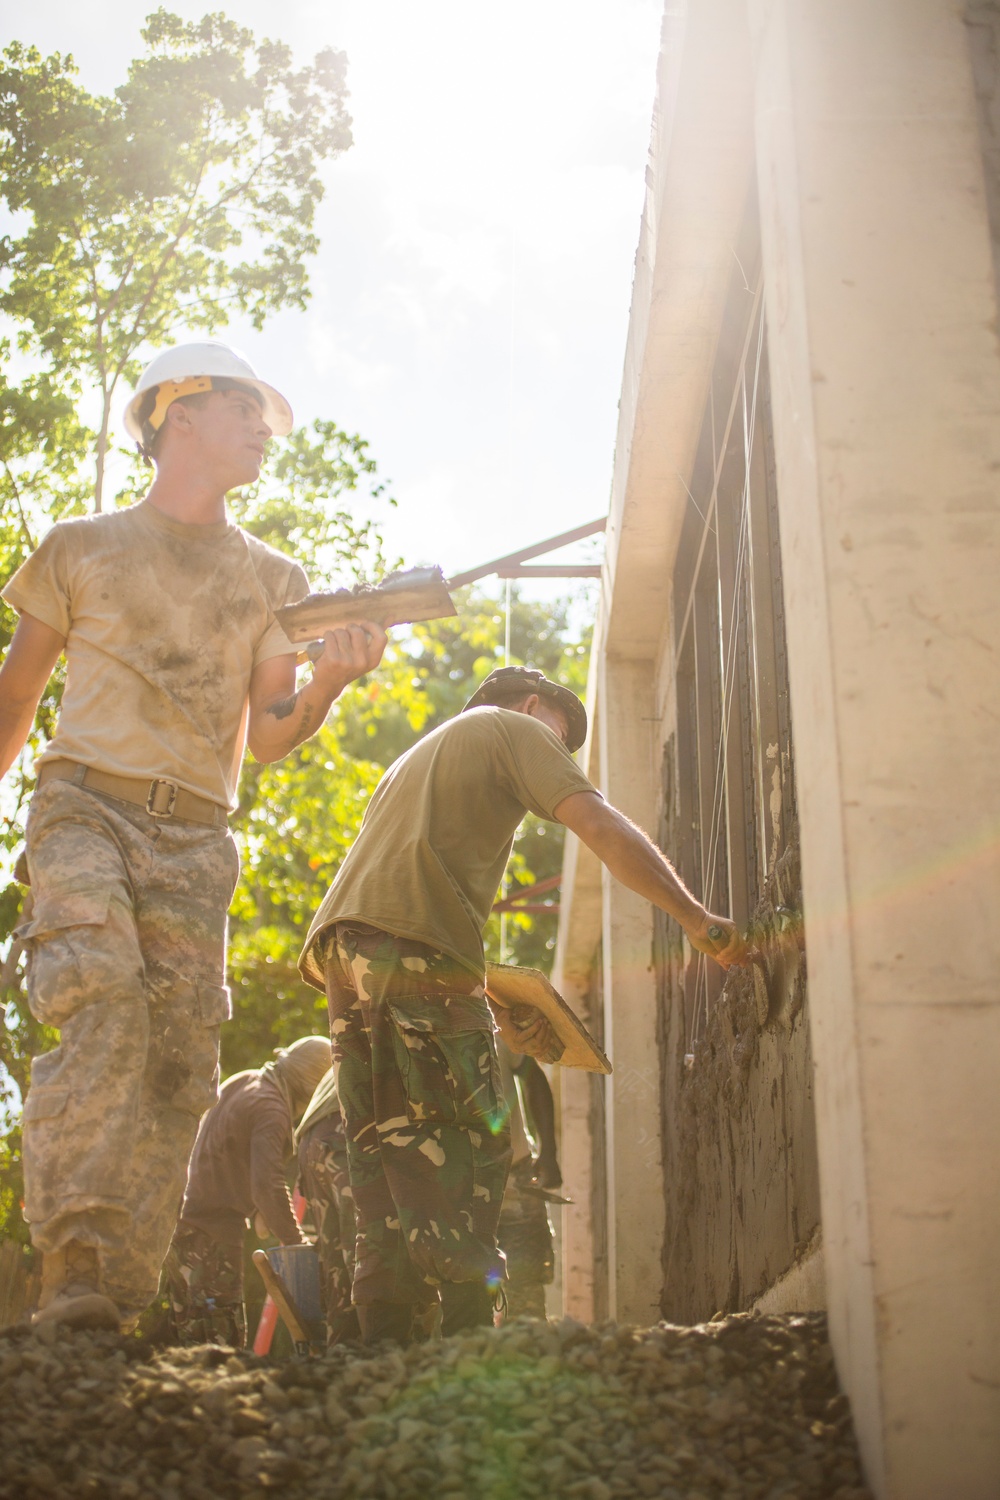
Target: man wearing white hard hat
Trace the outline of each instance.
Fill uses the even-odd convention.
[[[320,727],[332,702],[348,683],[377,666],[386,642],[380,626],[364,621],[329,633],[310,680],[295,691],[295,653],[274,613],[309,592],[302,567],[229,522],[226,492],[258,479],[267,440],[292,428],[289,404],[232,348],[208,340],[169,348],[147,366],[127,407],[124,424],[156,471],[147,498],[131,508],[59,522],[1,592],[21,618],[0,674],[0,774],[5,774],[24,745],[42,692],[62,651],[68,671],[56,733],[42,754],[26,831],[32,903],[18,934],[26,949],[29,1004],[37,1019],[61,1031],[59,1046],[35,1059],[24,1114],[25,1211],[43,1266],[37,1323],[116,1327],[131,1320],[152,1298],[173,1224],[199,1119],[217,1096],[219,1026],[231,1011],[224,978],[226,915],[239,870],[228,823],[245,743],[262,762],[280,759]]]

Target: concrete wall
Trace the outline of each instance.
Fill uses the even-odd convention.
[[[787,1184],[756,1181],[749,1214],[735,1128],[743,1120],[773,1156],[787,1127],[801,1136],[804,1117],[769,1106],[751,1075],[785,1077],[799,1109],[813,1058],[827,1306],[840,1377],[850,1397],[869,1481],[881,1500],[994,1500],[1000,1490],[1000,932],[1000,352],[997,340],[997,6],[946,0],[692,0],[669,9],[626,365],[591,704],[602,715],[613,674],[624,663],[633,704],[664,674],[677,538],[748,176],[755,170],[759,193],[808,949],[810,1036],[790,1011],[785,1031],[752,1030],[747,993],[713,1021],[720,1120],[711,1125],[710,1091],[689,1122],[686,1158],[669,1007],[658,1028],[666,1064],[659,1116],[609,1110],[616,1307],[637,1306],[649,1256],[648,1226],[619,1212],[620,1195],[638,1204],[643,1165],[621,1150],[622,1120],[658,1136],[668,1184],[682,1165],[716,1184],[686,1211],[706,1224],[725,1201],[741,1238],[688,1250],[691,1307],[742,1299],[782,1266],[755,1258],[759,1224],[786,1220]],[[654,941],[652,916],[611,898],[604,904],[605,1000],[610,1050],[648,1038],[643,957]],[[636,777],[648,750],[624,742],[642,718],[631,713],[603,730],[598,783],[650,805]],[[593,881],[583,862],[559,940],[560,963],[577,974],[591,962],[599,935],[578,919]],[[672,724],[669,691],[657,689],[651,779]],[[727,1086],[743,1045],[757,1049],[751,1069],[727,1103]],[[615,944],[632,968],[621,983]]]
[[[1000,1137],[1000,786],[996,753],[1000,709],[1000,377],[993,268],[976,100],[961,6],[942,0],[860,0],[833,8],[802,0],[755,2],[758,160],[806,904],[828,1305],[838,1368],[850,1397],[870,1481],[878,1494],[905,1500],[985,1500],[1000,1493],[1000,1201],[997,1142]]]
[[[751,1310],[764,1315],[797,1312],[804,1310],[823,1311],[826,1305],[825,1267],[822,1246],[821,1234],[817,1232],[813,1239],[804,1247],[800,1256],[789,1270],[751,1303]]]
[[[663,948],[665,930],[648,905],[612,882],[569,839],[554,978],[584,1015],[601,937],[604,1040],[616,1070],[602,1085],[604,1110],[594,1112],[592,1082],[564,1079],[563,1148],[567,1189],[577,1201],[564,1215],[567,1250],[566,1310],[608,1312],[622,1320],[649,1323],[664,1314],[681,1319],[707,1318],[722,1307],[741,1307],[789,1268],[817,1225],[818,1200],[808,1023],[801,975],[768,1021],[760,1022],[751,977],[732,979],[727,1003],[714,1014],[691,1076],[683,1071],[684,1044]],[[604,793],[655,837],[662,823],[668,853],[674,841],[663,806],[659,766],[673,730],[672,577],[690,479],[752,175],[752,79],[750,41],[742,0],[708,0],[684,14],[672,7],[666,18],[647,198],[638,255],[613,483],[606,568],[588,700],[595,727],[580,760]],[[604,1119],[603,1153],[581,1139],[582,1124]],[[608,1267],[601,1265],[593,1239],[602,1213],[608,1222]],[[797,904],[798,885],[782,898]]]

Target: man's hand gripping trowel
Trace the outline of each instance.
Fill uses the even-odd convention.
[[[783,906],[774,908],[773,923],[765,930],[751,928],[747,935],[747,957],[753,969],[754,995],[758,1022],[762,1027],[775,1018],[782,1006],[787,988],[788,964],[793,954],[796,960],[804,947],[801,915]],[[707,934],[714,942],[722,942],[726,937],[721,927],[710,927]]]
[[[293,644],[309,643],[299,654],[299,661],[315,660],[322,654],[324,633],[345,625],[367,620],[387,629],[394,625],[455,616],[457,612],[439,567],[422,567],[391,574],[378,585],[361,584],[327,593],[313,593],[297,603],[285,606],[276,612],[277,620]]]

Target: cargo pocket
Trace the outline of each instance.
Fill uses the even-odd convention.
[[[498,1132],[505,1125],[506,1113],[492,1026],[485,1000],[477,996],[433,996],[389,1000],[387,1006],[392,1021],[394,1050],[405,1092],[408,1118],[415,1123],[436,1123]]]
[[[69,1097],[69,1089],[61,1086],[49,1087],[33,1084],[29,1089],[24,1105],[23,1114],[23,1124],[31,1125],[44,1120],[55,1119],[64,1113]]]
[[[149,1000],[150,1033],[146,1068],[148,1085],[158,1104],[198,1117],[216,1101],[218,1088],[218,1063],[220,1024],[231,1015],[230,995],[227,987],[213,984],[184,982],[174,975],[171,985]]]
[[[103,973],[105,967],[100,930],[107,926],[111,892],[90,891],[41,897],[35,904],[30,921],[16,928],[13,936],[24,945],[26,952],[26,979],[29,1003],[33,1016],[45,1025],[61,1028],[90,1001],[101,996],[104,990]]]
[[[36,1227],[51,1218],[66,1196],[64,1156],[67,1131],[66,1111],[71,1091],[66,1086],[37,1084],[32,1082],[24,1102],[23,1119],[24,1146],[23,1159],[24,1181],[24,1213],[27,1220]]]

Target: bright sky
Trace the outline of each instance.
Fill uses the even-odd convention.
[[[259,34],[281,37],[303,62],[327,44],[347,52],[355,146],[324,170],[328,190],[319,217],[320,253],[312,265],[310,311],[273,318],[261,336],[240,327],[228,335],[291,401],[299,421],[323,415],[364,436],[400,504],[385,526],[390,549],[412,562],[437,562],[452,573],[603,515],[607,507],[620,382],[651,117],[662,0],[510,0],[500,7],[450,0],[284,0],[228,0],[227,13]],[[0,35],[74,55],[87,88],[107,93],[123,80],[147,7],[129,0],[44,0],[33,7],[7,8]],[[191,19],[218,5],[218,0],[174,0],[169,8]]]

